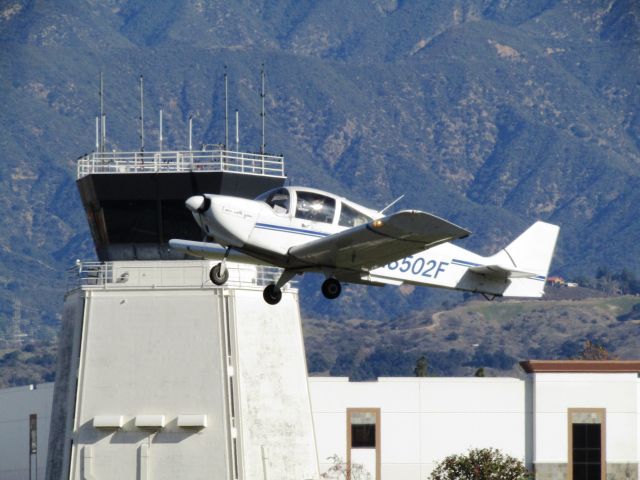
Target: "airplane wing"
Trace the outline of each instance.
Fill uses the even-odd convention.
[[[289,255],[302,264],[313,265],[339,269],[364,271],[379,267],[391,262],[432,247],[438,244],[468,236],[470,232],[456,225],[433,215],[421,211],[406,210],[373,221],[305,244],[293,247],[289,251]]]

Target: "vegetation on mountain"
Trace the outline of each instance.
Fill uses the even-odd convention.
[[[574,359],[581,360],[612,360],[617,358],[613,355],[603,346],[593,342],[590,340],[586,340],[583,347],[581,352]]]
[[[427,363],[429,376],[472,376],[482,368],[486,376],[524,376],[518,362],[527,359],[583,359],[637,358],[638,346],[637,328],[640,320],[631,317],[638,312],[639,297],[627,295],[533,301],[486,301],[470,300],[454,307],[424,312],[396,321],[377,321],[351,320],[339,323],[328,319],[303,319],[309,369],[312,375],[348,376],[353,380],[370,380],[382,376],[414,376],[418,361],[422,356]],[[322,358],[322,369],[316,362],[318,358]],[[575,291],[568,287],[565,291]]]
[[[421,356],[416,362],[416,365],[413,372],[416,377],[426,377],[428,374],[428,363],[425,357]]]
[[[635,273],[626,268],[623,269],[619,272],[614,272],[605,267],[599,267],[594,278],[587,277],[583,276],[576,279],[576,282],[585,287],[602,291],[606,293],[621,295],[632,294],[630,295],[640,294],[640,280],[636,277]]]
[[[18,349],[13,348],[0,350],[0,388],[48,382],[53,382],[55,377],[56,355],[56,346],[48,343],[29,343]]]

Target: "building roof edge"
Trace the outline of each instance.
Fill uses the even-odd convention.
[[[521,367],[526,373],[640,373],[640,360],[527,360],[519,362]]]

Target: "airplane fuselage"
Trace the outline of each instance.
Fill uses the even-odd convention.
[[[172,239],[171,246],[189,254],[222,259],[220,263],[211,269],[210,278],[217,286],[225,283],[228,277],[225,261],[232,252],[238,252],[254,262],[277,266],[285,269],[278,281],[266,287],[263,296],[268,303],[277,304],[281,296],[281,287],[297,274],[320,271],[326,277],[321,290],[327,298],[336,298],[341,292],[340,282],[380,285],[412,284],[482,293],[491,296],[538,297],[543,295],[545,282],[559,230],[557,226],[537,221],[510,244],[492,256],[484,257],[455,245],[451,241],[467,237],[468,231],[435,215],[414,210],[405,210],[387,215],[323,191],[298,187],[286,187],[268,191],[254,200],[222,195],[198,195],[187,199],[186,205],[208,238],[225,248],[217,248],[210,243]]]

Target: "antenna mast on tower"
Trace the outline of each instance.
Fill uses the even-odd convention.
[[[162,152],[163,148],[163,109],[160,109],[159,114],[159,151]]]
[[[261,94],[260,92],[261,100],[261,110],[262,132],[262,140],[260,149],[260,153],[264,154],[266,149],[265,138],[265,115],[266,117],[265,108],[265,78],[264,63],[261,66]]]
[[[144,114],[143,85],[143,75],[140,75],[140,148],[141,152],[144,152]]]
[[[95,119],[95,152],[99,152],[100,150],[100,120],[98,116],[96,116]]]
[[[104,94],[103,73],[104,72],[100,71],[100,86],[99,90],[100,110],[100,118],[101,126],[100,139],[100,143],[99,150],[104,153],[106,141],[106,118],[104,112]]]
[[[236,152],[239,152],[239,112],[236,108],[235,112],[236,124],[236,139],[235,137],[236,143]]]
[[[225,109],[225,115],[224,119],[225,125],[225,144],[224,142],[225,149],[229,149],[228,138],[228,82],[227,67],[225,64],[224,69],[225,70],[224,77],[224,87]]]

